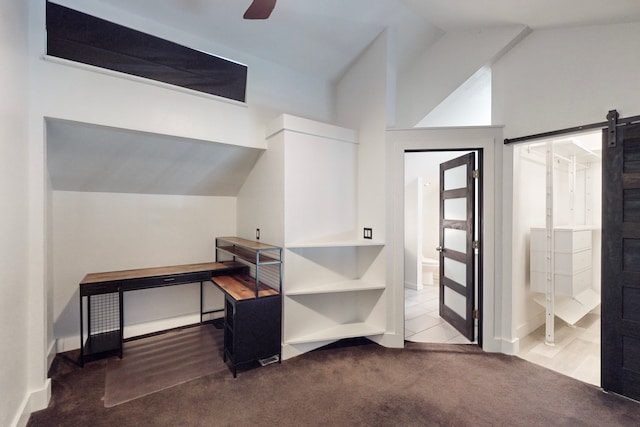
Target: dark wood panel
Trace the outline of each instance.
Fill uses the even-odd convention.
[[[606,390],[622,393],[623,384],[620,325],[621,321],[621,294],[619,290],[619,284],[622,279],[621,275],[622,267],[622,244],[623,204],[622,181],[623,158],[622,141],[619,134],[615,146],[608,146],[607,140],[609,130],[603,130],[603,192],[602,255],[602,302],[601,307],[602,313],[601,320],[602,336],[601,373],[602,387]]]
[[[640,340],[640,322],[638,322],[622,319],[621,318],[619,331],[621,339],[625,337],[631,337]],[[622,316],[622,314],[619,315]]]
[[[623,192],[624,201],[623,204],[623,220],[626,222],[640,222],[640,189],[628,189]]]
[[[216,271],[222,271],[226,273],[235,270],[244,266],[243,264],[232,262],[211,262],[207,263],[201,263],[136,269],[94,273],[87,274],[80,283],[81,287],[89,284],[102,283],[109,283],[135,279],[157,278],[161,276],[168,276],[195,273],[204,273],[211,274]]]
[[[636,239],[623,239],[623,260],[622,267],[625,272],[640,272],[640,240]]]
[[[47,2],[46,14],[47,36],[47,54],[53,56],[174,85],[239,101],[244,102],[246,93],[247,66],[193,49],[52,3]]]
[[[258,290],[256,287],[256,280],[247,275],[226,275],[222,276],[217,276],[212,278],[213,283],[218,287],[226,294],[230,296],[237,301],[259,297],[269,296],[278,294],[278,291],[271,288],[261,283],[258,284]],[[256,289],[258,293],[256,296]]]
[[[445,190],[441,193],[442,195],[442,199],[449,199],[466,198],[467,194],[467,189],[465,188],[461,188],[459,189]]]
[[[626,239],[640,239],[640,222],[624,222],[622,226],[622,237]]]
[[[467,230],[467,221],[465,220],[456,220],[444,219],[443,217],[442,222],[442,227],[444,228],[460,230]]]
[[[629,288],[623,287],[623,309],[622,318],[629,321],[640,322],[640,311],[636,309],[640,304],[640,288]]]
[[[636,189],[640,188],[640,173],[626,173],[622,175],[623,188],[626,189]]]
[[[622,286],[626,288],[640,288],[640,273],[636,272],[624,272],[622,275]]]
[[[446,276],[441,277],[443,281],[443,285],[449,288],[455,292],[465,297],[468,292],[467,287],[463,285],[465,284],[460,284],[450,278]]]
[[[623,368],[626,370],[631,371],[636,373],[640,373],[640,340],[632,337],[625,336],[623,339]]]
[[[635,189],[640,187],[640,125],[625,125],[616,128],[616,143],[611,145],[607,144],[607,134],[615,132],[608,128],[603,134],[603,210],[602,253],[602,316],[601,320],[602,332],[602,386],[606,390],[621,394],[634,399],[640,399],[640,320],[640,237],[640,224],[638,212],[638,193]]]
[[[472,313],[475,306],[475,282],[474,278],[475,264],[474,253],[472,246],[475,223],[475,182],[473,176],[473,170],[475,166],[475,154],[473,152],[440,164],[440,226],[439,235],[440,246],[444,247],[444,232],[446,228],[466,231],[466,254],[447,249],[440,253],[440,316],[452,325],[470,341],[474,341],[474,321]],[[464,199],[466,203],[466,219],[462,221],[452,221],[445,219],[445,201],[454,198]],[[445,191],[446,184],[445,179],[446,171],[460,166],[466,164],[466,183],[465,188]],[[465,283],[459,284],[444,275],[444,261],[448,257],[464,264],[466,268]],[[445,287],[465,297],[465,319],[458,315],[446,305],[444,297]]]
[[[633,130],[630,132],[626,132],[626,141],[624,149],[624,162],[623,173],[640,173],[640,136],[638,135]]]
[[[444,252],[444,259],[449,258],[453,260],[457,261],[461,263],[466,264],[468,260],[468,255],[464,253],[456,251],[451,249],[446,249],[445,247]]]

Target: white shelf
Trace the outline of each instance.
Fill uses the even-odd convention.
[[[317,241],[295,242],[286,244],[285,247],[288,249],[315,248],[347,247],[357,247],[380,246],[385,246],[385,241],[362,239],[354,239],[352,240],[329,240],[323,241],[321,240]]]
[[[333,293],[346,292],[352,292],[372,290],[381,290],[385,289],[385,284],[374,283],[361,280],[347,280],[333,283],[325,283],[293,290],[286,293],[289,296],[294,296]]]
[[[554,313],[555,315],[570,325],[574,325],[588,313],[600,305],[601,301],[601,296],[592,289],[587,289],[573,298],[555,296]],[[538,304],[544,307],[546,306],[546,300],[544,295],[538,295],[533,298]]]
[[[293,344],[291,345],[326,341],[333,341],[341,339],[365,336],[379,335],[385,333],[385,329],[380,327],[376,327],[363,322],[356,323],[344,324],[325,329],[309,334],[287,340],[285,344]]]

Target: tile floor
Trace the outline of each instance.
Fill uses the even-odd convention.
[[[520,349],[517,356],[531,362],[590,384],[600,386],[600,354],[601,350],[600,321],[600,308],[598,307],[590,312],[572,327],[556,317],[554,335],[554,345],[550,346],[544,343],[545,331],[545,326],[543,325],[531,334],[520,340]]]
[[[414,290],[409,288],[405,288],[405,339],[409,341],[416,342],[446,343],[459,344],[469,344],[470,342],[455,329],[439,316],[439,289],[437,285],[425,285],[422,290]]]
[[[545,326],[543,325],[531,334],[520,340],[520,348],[517,356],[534,363],[596,386],[600,386],[600,313],[598,307],[578,322],[573,327],[556,318],[554,347],[544,344]],[[421,290],[405,289],[405,340],[419,342],[469,344],[470,342],[438,315],[438,285],[426,286]]]

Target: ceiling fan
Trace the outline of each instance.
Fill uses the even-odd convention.
[[[276,4],[276,0],[253,0],[251,4],[243,16],[245,20],[246,19],[267,19],[270,15]]]

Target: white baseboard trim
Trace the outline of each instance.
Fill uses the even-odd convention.
[[[13,420],[10,425],[10,427],[26,427],[31,412],[32,411],[28,410],[29,406],[29,396],[25,396]]]
[[[402,333],[395,333],[387,332],[382,335],[378,336],[381,339],[377,339],[369,337],[371,340],[384,347],[391,348],[404,348],[405,344],[404,335],[404,328]]]
[[[497,353],[501,353],[509,355],[514,355],[518,353],[519,347],[519,339],[508,340],[504,338],[497,338],[493,337],[487,338],[486,335],[483,339],[483,343],[482,347],[483,351]]]
[[[336,341],[337,340],[330,340],[328,341],[316,342],[297,344],[290,344],[284,343],[282,346],[282,360],[286,360],[303,354],[309,352],[318,348]]]
[[[47,353],[47,369],[48,371],[51,367],[53,362],[56,354],[57,354],[57,347],[58,349],[57,341],[55,338],[50,344]]]
[[[519,345],[520,339],[517,338],[511,341],[502,339],[502,347],[501,351],[503,354],[512,355],[516,355],[519,351]]]
[[[200,313],[186,315],[131,325],[125,325],[124,330],[124,338],[134,337],[193,324],[200,322]],[[57,338],[56,352],[59,353],[79,349],[80,347],[80,336],[78,335]],[[218,317],[222,317],[223,313],[216,313],[204,316],[203,320],[210,320]]]
[[[26,395],[16,414],[13,421],[10,425],[13,427],[26,427],[31,413],[37,411],[47,408],[51,397],[51,381],[48,377],[40,389],[31,392],[30,394]]]
[[[528,319],[527,322],[520,326],[516,330],[516,335],[520,340],[533,332],[541,326],[545,324],[546,317],[544,311],[542,311],[532,319]]]
[[[415,290],[419,290],[423,289],[423,285],[421,284],[416,283],[412,282],[406,282],[405,280],[404,285],[404,287],[407,288]]]

